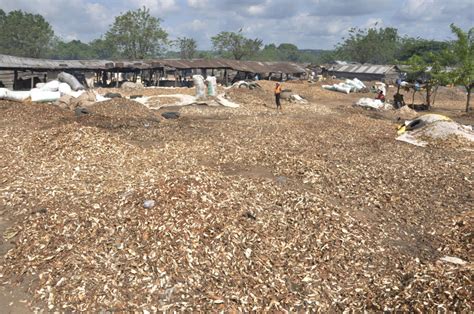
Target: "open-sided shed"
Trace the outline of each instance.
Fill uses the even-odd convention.
[[[357,78],[363,81],[381,81],[389,83],[395,82],[397,78],[399,78],[401,71],[397,66],[393,65],[384,65],[362,64],[347,64],[345,65],[335,65],[329,69],[329,73],[337,78],[341,78],[352,79]]]
[[[114,76],[118,79],[120,73],[130,73],[136,78],[138,74],[147,80],[157,82],[168,71],[174,73],[176,82],[182,76],[200,70],[206,75],[209,69],[213,74],[215,69],[219,71],[227,84],[229,71],[246,74],[245,76],[252,74],[258,74],[262,76],[270,74],[278,74],[282,79],[284,75],[300,77],[304,75],[306,71],[302,65],[290,62],[269,62],[247,61],[220,59],[194,59],[190,60],[168,59],[138,60],[57,60],[28,58],[5,55],[0,55],[0,70],[6,78],[3,79],[7,82],[17,81],[21,74],[28,74],[31,78],[31,87],[34,86],[34,77],[38,78],[40,73],[50,73],[54,74],[63,71],[85,74],[90,77],[95,75],[98,81],[106,81],[106,78]]]

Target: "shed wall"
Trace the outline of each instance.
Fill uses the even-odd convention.
[[[14,78],[14,71],[4,70],[0,70],[0,81],[2,85],[11,90],[13,90]]]

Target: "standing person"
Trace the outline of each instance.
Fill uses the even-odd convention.
[[[277,82],[275,86],[274,95],[275,93],[275,98],[277,109],[281,111],[281,103],[280,101],[282,88],[281,84]]]

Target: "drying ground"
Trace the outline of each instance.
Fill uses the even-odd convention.
[[[472,231],[473,225],[473,146],[448,141],[424,148],[395,141],[397,116],[354,108],[350,105],[362,95],[345,95],[321,90],[320,85],[285,84],[310,100],[309,104],[284,104],[284,114],[276,113],[272,103],[271,82],[262,82],[263,90],[231,90],[227,95],[242,106],[238,109],[200,107],[181,107],[178,120],[163,120],[159,114],[129,100],[115,100],[95,105],[91,115],[77,117],[73,113],[53,106],[2,101],[0,105],[1,181],[1,228],[2,236],[0,278],[4,296],[0,300],[9,311],[102,310],[196,310],[209,311],[232,310],[244,311],[317,309],[324,310],[362,309],[373,310],[405,309],[473,311]],[[474,121],[472,114],[462,114],[463,98],[446,93],[437,99],[445,112],[466,124]],[[464,260],[464,265],[441,261],[446,255]],[[152,206],[143,206],[146,200],[153,200]],[[164,90],[145,91],[158,94]]]

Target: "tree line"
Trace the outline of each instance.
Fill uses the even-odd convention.
[[[301,50],[295,45],[288,43],[263,45],[263,40],[244,37],[241,30],[237,32],[221,32],[211,38],[213,51],[198,51],[196,41],[192,38],[182,37],[171,40],[166,32],[161,26],[162,20],[151,15],[148,9],[144,7],[137,10],[127,12],[117,17],[104,35],[88,43],[77,40],[65,41],[56,36],[50,24],[41,15],[24,12],[20,10],[7,13],[0,9],[0,53],[22,56],[61,59],[109,59],[118,58],[139,59],[155,57],[198,58],[211,58],[222,57],[240,60],[285,61],[316,63],[328,62],[337,59],[360,62],[383,63],[392,63],[396,60],[405,60],[414,53],[446,48],[447,43],[413,38],[401,38],[394,28],[360,30],[352,29],[349,36],[338,45],[334,51],[314,50]]]
[[[195,38],[181,37],[172,40],[161,25],[162,20],[151,15],[149,10],[145,7],[126,12],[117,17],[104,35],[88,43],[77,40],[67,42],[56,36],[50,24],[41,15],[28,13],[19,10],[6,13],[0,9],[0,53],[28,57],[43,57],[55,59],[144,59],[156,57],[170,57],[187,59],[196,58],[215,58],[219,57],[239,60],[282,61],[304,62],[318,64],[341,60],[360,63],[385,64],[407,64],[413,79],[423,77],[427,87],[427,103],[430,104],[432,92],[436,92],[437,86],[450,83],[464,86],[468,94],[467,109],[474,80],[474,28],[465,31],[451,24],[451,30],[456,37],[455,41],[440,41],[401,36],[396,28],[389,27],[381,28],[374,27],[363,29],[353,28],[332,51],[314,50],[300,50],[296,45],[289,43],[263,45],[262,39],[245,37],[241,30],[237,32],[220,32],[211,38],[213,51],[198,51]]]

